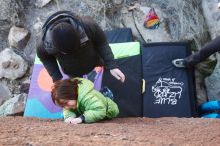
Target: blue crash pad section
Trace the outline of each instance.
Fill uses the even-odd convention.
[[[211,111],[220,110],[220,101],[211,101],[204,103],[200,105],[200,109],[202,112]]]
[[[142,64],[143,78],[145,81],[145,92],[143,96],[143,115],[146,117],[150,117],[154,118],[159,117],[191,117],[196,115],[195,95],[194,88],[195,88],[193,80],[194,75],[192,71],[182,68],[177,68],[172,64],[172,60],[179,58],[184,58],[190,54],[189,48],[187,43],[151,43],[142,45]]]
[[[207,114],[202,116],[202,118],[220,118],[220,114],[216,113],[210,113],[212,114]]]
[[[58,119],[63,118],[63,113],[62,111],[58,112],[52,113],[47,109],[46,110],[45,106],[43,106],[41,102],[38,101],[40,100],[34,99],[29,99],[28,101],[27,99],[26,108],[30,109],[34,107],[39,107],[34,109],[35,110],[25,110],[25,114],[27,118],[29,114],[31,118],[33,115],[37,115],[38,118],[43,118]]]
[[[220,101],[218,100],[214,101],[211,101],[204,103],[199,106],[199,109],[202,115],[202,118],[220,118]]]

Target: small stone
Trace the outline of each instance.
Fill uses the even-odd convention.
[[[133,4],[135,5],[130,6],[128,10],[131,11],[132,11],[139,8],[140,6],[140,4],[138,3]]]
[[[8,37],[8,39],[10,47],[14,48],[21,49],[25,48],[30,37],[30,35],[28,31],[28,30],[25,29],[20,27],[13,26],[10,30]]]
[[[128,140],[128,138],[124,137],[123,136],[122,140]]]
[[[35,4],[36,7],[41,8],[47,5],[51,0],[37,0]]]

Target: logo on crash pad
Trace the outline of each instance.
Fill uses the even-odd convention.
[[[152,86],[152,91],[155,98],[154,104],[161,104],[176,105],[178,101],[181,97],[182,92],[182,88],[184,84],[183,82],[179,82],[175,81],[175,78],[159,78],[156,83]]]

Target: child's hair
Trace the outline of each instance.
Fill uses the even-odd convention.
[[[58,99],[77,100],[78,96],[78,85],[80,82],[79,80],[75,79],[66,79],[62,80],[56,81],[52,87],[51,96],[54,103],[56,103],[54,102]]]

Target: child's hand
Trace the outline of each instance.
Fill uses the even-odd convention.
[[[68,123],[73,124],[77,124],[82,123],[82,119],[80,118],[79,118],[70,117],[66,119],[65,122]]]

